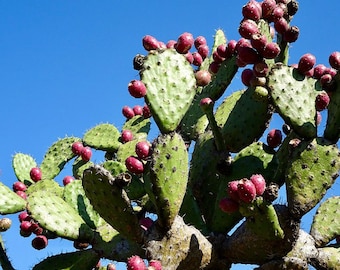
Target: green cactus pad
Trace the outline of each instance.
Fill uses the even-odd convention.
[[[151,123],[149,118],[146,118],[146,120],[143,116],[137,115],[130,119],[125,122],[122,128],[122,130],[129,130],[133,133],[134,137],[134,139],[141,140],[146,139],[149,132]]]
[[[19,212],[25,209],[26,203],[27,202],[15,193],[9,188],[7,186],[0,182],[0,214],[4,215],[7,214],[11,214]]]
[[[327,190],[331,187],[338,175],[340,168],[340,154],[337,146],[322,138],[317,138],[311,141],[301,141],[299,145],[295,147],[286,170],[286,183],[288,206],[290,211],[293,216],[299,218],[312,209],[323,197]]]
[[[35,192],[37,191],[46,192],[46,194],[50,194],[49,193],[62,197],[63,191],[63,189],[56,181],[52,180],[40,180],[33,185],[29,186],[27,190],[26,191],[27,196],[29,196]]]
[[[133,255],[141,254],[140,255],[144,254],[143,249],[136,243],[128,240],[122,236],[119,232],[112,228],[108,223],[96,229],[98,233],[97,233],[94,242],[93,240],[92,248],[99,253],[104,257],[111,260],[120,261],[124,261]]]
[[[193,69],[184,56],[178,53],[173,49],[165,49],[167,50],[150,53],[145,60],[141,74],[142,80],[146,86],[147,92],[145,99],[152,113],[154,119],[161,132],[166,133],[174,131],[180,123],[182,119],[189,107],[193,99],[196,92],[196,81]]]
[[[150,166],[150,179],[152,186],[152,191],[155,197],[158,219],[161,226],[166,229],[170,228],[180,209],[186,190],[188,178],[188,154],[185,143],[182,138],[178,133],[169,133],[171,134],[159,135],[153,143],[153,149],[152,158]]]
[[[115,176],[121,173],[123,173],[127,171],[125,164],[122,164],[124,163],[113,160],[107,160],[101,164],[104,168],[110,172],[112,176]]]
[[[340,220],[340,196],[335,196],[328,199],[324,202],[321,205],[314,216],[310,234],[314,237],[317,247],[325,246],[327,244],[338,236],[340,235],[340,226],[339,228]]]
[[[235,92],[225,99],[221,105],[218,108],[215,114],[215,118],[218,124],[221,128],[222,135],[224,139],[228,151],[233,152],[238,152],[242,149],[260,138],[267,127],[272,114],[272,111],[267,100],[259,101],[254,96],[254,88],[247,88],[249,89]]]
[[[135,148],[137,143],[142,140],[138,140],[137,139],[125,143],[120,146],[117,152],[116,159],[117,157],[117,161],[122,163],[125,164],[125,160],[130,156],[136,156]],[[145,139],[141,139],[143,140]]]
[[[79,157],[75,159],[73,164],[72,167],[72,171],[74,178],[79,179],[81,179],[83,175],[84,170],[92,166],[93,166],[94,163],[90,161],[83,161],[81,157]]]
[[[136,215],[134,212],[129,199],[127,196],[125,191],[117,186],[114,182],[114,177],[106,170],[100,166],[96,165],[84,170],[83,183],[86,196],[88,197],[93,207],[100,215],[107,222],[124,236],[134,241],[140,241],[141,233],[141,229]]]
[[[27,198],[28,206],[27,204],[27,209],[31,216],[35,220],[44,228],[60,237],[72,240],[78,240],[90,243],[94,235],[94,233],[88,225],[84,221],[75,209],[67,203],[60,197],[52,193],[48,193],[44,190],[37,190]]]
[[[94,229],[106,223],[93,208],[89,200],[85,195],[85,192],[83,188],[81,180],[76,180],[65,186],[63,196],[65,201],[75,209],[86,223],[89,226]]]
[[[12,165],[17,179],[27,185],[28,185],[35,183],[31,180],[30,175],[30,170],[33,168],[38,166],[34,158],[29,155],[21,153],[16,153],[18,154],[15,154],[12,161]]]
[[[317,94],[320,89],[319,85],[315,79],[305,77],[304,75],[300,75],[294,67],[288,67],[281,64],[276,64],[271,70],[270,74],[268,77],[267,83],[272,100],[280,115],[291,128],[300,136],[304,138],[309,139],[316,137],[317,132],[315,119],[316,115],[315,101]]]
[[[340,80],[340,73],[338,72],[334,79],[335,83],[336,83],[336,87],[335,91],[332,91],[331,94],[330,102],[328,106],[328,111],[327,122],[326,127],[324,133],[324,137],[335,143],[336,142],[338,141],[340,134]]]
[[[34,266],[32,270],[49,270],[53,269],[62,270],[69,270],[78,269],[89,270],[94,269],[98,262],[100,258],[98,254],[94,251],[90,249],[85,250],[67,253],[52,256],[45,259],[39,263]]]
[[[54,179],[60,172],[68,161],[75,157],[72,151],[72,144],[77,141],[79,141],[82,139],[75,137],[66,137],[61,139],[56,142],[50,147],[45,155],[40,167],[42,172],[42,179]]]
[[[337,270],[339,269],[340,263],[340,248],[330,247],[324,247],[318,249],[318,262],[316,266],[318,266],[321,268],[315,268],[318,269]]]
[[[113,125],[108,123],[103,123],[105,124],[100,124],[92,128],[85,133],[83,137],[83,140],[85,144],[95,149],[106,151],[114,152],[117,151],[117,150],[121,143],[119,142],[120,134],[119,130]]]

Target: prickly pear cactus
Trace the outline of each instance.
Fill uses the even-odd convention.
[[[32,246],[37,249],[47,248],[49,241],[59,237],[73,242],[76,251],[50,256],[39,263],[32,269],[112,269],[112,265],[100,268],[97,263],[101,258],[127,263],[128,269],[134,269],[137,262],[145,269],[159,269],[160,264],[164,270],[230,269],[234,263],[254,264],[260,269],[308,269],[311,265],[318,269],[339,269],[340,235],[339,194],[325,198],[338,179],[340,167],[339,134],[340,52],[331,53],[329,70],[321,75],[314,71],[315,57],[309,54],[303,55],[296,66],[289,65],[289,50],[298,37],[299,29],[290,22],[299,8],[296,0],[258,2],[251,0],[242,7],[243,18],[239,26],[240,39],[227,41],[225,33],[217,29],[210,51],[206,39],[201,36],[195,38],[188,32],[183,33],[174,44],[170,42],[165,46],[154,37],[147,35],[141,40],[147,55],[137,54],[133,67],[139,71],[140,78],[128,83],[128,90],[134,98],[143,98],[146,104],[133,109],[125,106],[122,111],[127,120],[120,129],[110,123],[101,123],[86,131],[82,138],[65,137],[52,144],[39,164],[28,154],[18,153],[13,156],[13,168],[17,179],[12,190],[0,182],[0,215],[19,213],[20,235],[32,238]],[[314,209],[317,209],[309,233],[301,229],[301,220]],[[0,261],[4,269],[13,269],[2,244],[0,248]],[[104,160],[96,162],[91,158],[93,149],[103,154]],[[279,190],[286,193],[287,204],[278,203]],[[233,80],[242,79],[243,90],[233,89]],[[159,133],[152,139],[150,131],[153,121]],[[1,219],[1,231],[6,230],[10,225],[6,219]],[[320,119],[322,110],[327,117],[323,126]],[[282,127],[269,128],[277,122],[283,122]],[[67,164],[71,165],[72,171],[67,173]]]

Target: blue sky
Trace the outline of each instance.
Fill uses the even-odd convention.
[[[45,152],[52,143],[66,135],[82,136],[86,130],[99,123],[110,122],[120,128],[124,121],[121,110],[124,105],[143,105],[142,101],[130,97],[127,88],[128,81],[138,78],[138,74],[132,67],[132,59],[138,53],[145,53],[141,40],[144,35],[149,34],[165,42],[171,39],[176,39],[182,32],[191,32],[194,36],[203,35],[211,46],[213,39],[214,31],[220,28],[224,30],[228,39],[239,39],[237,28],[242,17],[241,8],[247,1],[232,0],[226,1],[194,1],[187,3],[178,0],[169,2],[147,1],[76,1],[36,1],[18,1],[0,1],[0,90],[1,94],[0,107],[1,138],[0,181],[10,186],[16,180],[11,165],[12,155],[18,152],[30,154],[40,163]],[[328,57],[331,52],[340,50],[340,37],[336,31],[339,27],[338,12],[340,5],[338,1],[332,0],[322,4],[317,0],[300,1],[300,8],[292,23],[300,28],[300,38],[291,48],[290,63],[296,63],[301,55],[308,52],[315,54],[318,63],[328,64]],[[19,237],[16,215],[13,215],[13,227],[3,235],[6,241],[13,264],[18,269],[27,269],[46,256],[68,250],[74,250],[66,241],[53,240],[44,251],[35,251],[30,244],[30,239]],[[239,81],[235,80],[229,91],[234,91],[243,87]],[[329,193],[339,195],[340,191],[338,183]],[[246,267],[242,268],[236,266],[232,269],[251,269]]]

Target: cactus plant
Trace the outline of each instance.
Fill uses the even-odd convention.
[[[312,77],[309,72],[315,63],[315,57],[311,63],[301,60],[297,67],[289,66],[289,43],[297,39],[291,35],[298,28],[289,25],[299,6],[295,0],[258,2],[251,0],[242,8],[244,17],[239,30],[242,37],[238,42],[228,42],[223,31],[217,29],[210,55],[206,55],[206,40],[201,36],[196,39],[188,32],[183,33],[172,46],[163,44],[148,34],[141,41],[148,54],[135,56],[134,68],[139,70],[140,78],[131,80],[127,89],[134,98],[144,99],[149,112],[144,114],[141,105],[128,113],[122,108],[126,121],[121,130],[109,123],[98,124],[84,133],[84,137],[65,137],[52,144],[39,165],[31,155],[20,153],[13,156],[13,168],[18,181],[24,185],[22,193],[14,192],[0,182],[0,215],[26,212],[24,225],[42,228],[35,231],[47,246],[47,239],[61,238],[74,242],[79,251],[50,256],[39,263],[32,269],[97,269],[100,258],[116,261],[128,262],[128,268],[135,269],[132,262],[137,260],[144,270],[148,262],[151,270],[155,261],[165,269],[230,269],[234,263],[255,264],[260,269],[307,269],[311,265],[319,269],[339,269],[339,243],[334,242],[339,236],[339,195],[323,201],[326,191],[334,185],[340,170],[340,152],[337,145],[339,138],[339,73],[335,71],[328,84],[320,75]],[[317,111],[321,109],[315,102],[320,93],[328,93],[327,120],[323,132],[317,122]],[[243,74],[247,89],[231,91],[230,86],[240,68],[246,68]],[[65,170],[65,164],[71,164],[74,180],[66,185],[60,186],[57,179]],[[301,219],[313,209],[317,209],[309,234],[301,229]],[[276,200],[279,188],[285,185],[288,205],[279,204]],[[274,116],[284,122],[285,129],[267,130]],[[0,263],[12,270],[3,245],[0,247]],[[104,153],[105,160],[101,162],[91,160],[92,149]],[[149,133],[153,119],[159,133],[152,143]],[[205,84],[195,76],[200,71],[209,72],[209,79]],[[31,168],[42,170],[39,179],[30,176]],[[275,27],[277,38],[273,39],[269,32],[271,22]],[[338,68],[336,60],[338,52],[332,53],[331,66]],[[191,63],[189,52],[195,60]]]

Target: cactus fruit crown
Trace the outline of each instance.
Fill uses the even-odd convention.
[[[131,80],[126,87],[133,98],[144,100],[144,105],[124,106],[121,111],[126,120],[121,130],[109,123],[99,124],[86,131],[83,137],[67,137],[60,139],[49,148],[40,165],[29,155],[20,152],[13,156],[13,168],[17,179],[13,185],[13,191],[0,182],[0,213],[4,215],[19,213],[20,233],[24,238],[34,235],[32,247],[43,250],[56,237],[73,241],[76,251],[48,257],[33,267],[35,269],[116,269],[112,262],[105,267],[100,266],[100,258],[127,263],[127,269],[229,269],[233,263],[256,264],[259,269],[308,269],[310,264],[318,269],[339,269],[340,197],[336,196],[323,200],[326,193],[336,181],[340,168],[340,154],[337,144],[340,133],[340,74],[340,52],[331,52],[329,59],[330,67],[316,64],[316,57],[309,53],[304,54],[296,65],[288,65],[290,44],[298,39],[300,29],[290,23],[298,8],[296,0],[279,1],[267,0],[259,2],[251,0],[241,8],[243,17],[239,27],[240,40],[227,40],[223,31],[217,30],[211,48],[203,36],[195,37],[186,31],[176,39],[165,43],[148,34],[141,40],[147,55],[138,54],[133,60],[133,68],[139,71],[140,78]],[[301,219],[317,206],[310,233],[300,230]],[[229,87],[239,70],[244,90],[230,92]],[[288,205],[277,204],[278,190],[285,185]],[[105,161],[96,165],[92,160],[92,149],[105,153]],[[155,122],[160,133],[153,141],[148,141],[151,121]],[[284,123],[282,128],[268,129],[273,118],[280,118]],[[55,179],[64,172],[67,163],[72,165],[72,174],[63,174],[63,186]],[[12,269],[4,249],[0,249],[0,263]],[[8,229],[11,223],[8,219],[0,219],[1,231]],[[323,131],[320,125],[321,110],[327,117]]]

